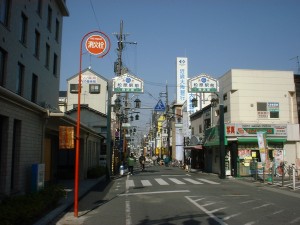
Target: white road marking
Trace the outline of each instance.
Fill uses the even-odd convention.
[[[190,178],[182,178],[185,180],[191,183],[196,184],[204,184],[202,183],[197,181]]]
[[[292,224],[297,223],[297,225],[300,220],[300,217],[297,218],[290,222],[290,224]]]
[[[155,180],[161,185],[169,185],[167,182],[160,178],[156,178]]]
[[[133,180],[126,180],[126,188],[129,187],[127,188],[131,187],[134,187],[135,185]]]
[[[225,221],[237,216],[238,216],[242,213],[236,213],[238,214],[234,214],[224,217],[223,220]]]
[[[126,225],[130,225],[132,224],[131,213],[130,201],[128,200],[127,199],[125,203],[126,221]]]
[[[258,209],[269,206],[270,205],[272,204],[265,204],[263,205],[252,208],[254,210]]]
[[[149,192],[143,192],[131,193],[121,194],[118,196],[127,196],[142,195],[146,195],[157,194],[161,194],[176,193],[182,193],[191,192],[188,190],[178,190],[174,191],[165,191]]]
[[[145,186],[152,186],[152,185],[149,180],[141,180],[142,185]]]
[[[211,218],[217,222],[221,225],[229,225],[226,223],[222,220],[209,211],[207,210],[203,207],[194,201],[189,197],[185,196],[185,198],[186,198],[193,204],[198,208],[201,210]]]
[[[126,225],[132,225],[131,212],[130,202],[127,196],[126,195],[125,205],[125,209],[126,221]],[[129,180],[129,176],[127,176],[126,183],[126,188],[125,193],[128,193],[129,191],[129,187],[134,186],[134,184],[133,180]]]
[[[205,179],[201,178],[198,178],[198,180],[199,180],[206,183],[213,184],[221,184],[219,183]]]
[[[168,179],[177,184],[185,184],[185,183],[175,178],[170,178]]]

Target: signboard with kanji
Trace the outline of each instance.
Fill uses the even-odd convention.
[[[226,136],[257,136],[258,131],[259,132],[264,132],[269,136],[287,136],[287,125],[282,124],[226,124],[225,133],[226,131]]]
[[[126,74],[113,78],[113,92],[118,93],[143,93],[144,89],[143,81],[140,79],[130,74],[126,73]]]
[[[188,92],[193,93],[218,92],[218,86],[219,88],[218,82],[217,80],[205,74],[202,74],[198,76],[190,79],[188,81]]]

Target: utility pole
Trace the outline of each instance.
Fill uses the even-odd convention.
[[[124,71],[124,69],[122,59],[122,53],[124,48],[124,44],[138,44],[135,42],[127,42],[126,40],[126,36],[129,34],[124,34],[123,31],[123,22],[121,19],[120,26],[120,33],[114,33],[118,41],[118,49],[117,47],[118,56],[117,60],[114,65],[114,71],[117,76],[121,76]],[[122,131],[122,124],[121,123],[122,121],[119,121],[120,126],[119,130],[123,132],[121,132],[120,138],[120,142],[123,138],[122,152],[121,149],[119,149],[120,153],[120,159],[121,163],[123,161],[123,157],[122,156],[124,152],[126,152],[127,145],[126,140],[126,131],[125,127]],[[128,118],[128,109],[129,108],[125,107],[125,112],[123,112],[123,119],[124,121],[124,118]],[[125,96],[125,103],[127,106],[128,102],[128,93],[126,93]]]

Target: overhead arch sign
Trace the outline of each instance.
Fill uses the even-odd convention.
[[[143,81],[140,79],[130,74],[126,73],[126,74],[113,78],[113,92],[118,93],[142,93],[144,92]]]
[[[203,92],[203,93],[210,92],[218,92],[218,86],[219,88],[218,82],[217,80],[205,74],[202,74],[198,76],[190,79],[188,81],[188,92],[192,93],[196,93]]]

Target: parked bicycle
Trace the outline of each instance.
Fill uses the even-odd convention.
[[[284,177],[287,176],[291,177],[293,172],[293,169],[294,165],[290,166],[287,165],[287,161],[280,162],[280,165],[277,166],[275,170],[275,176],[281,177],[284,176]]]

